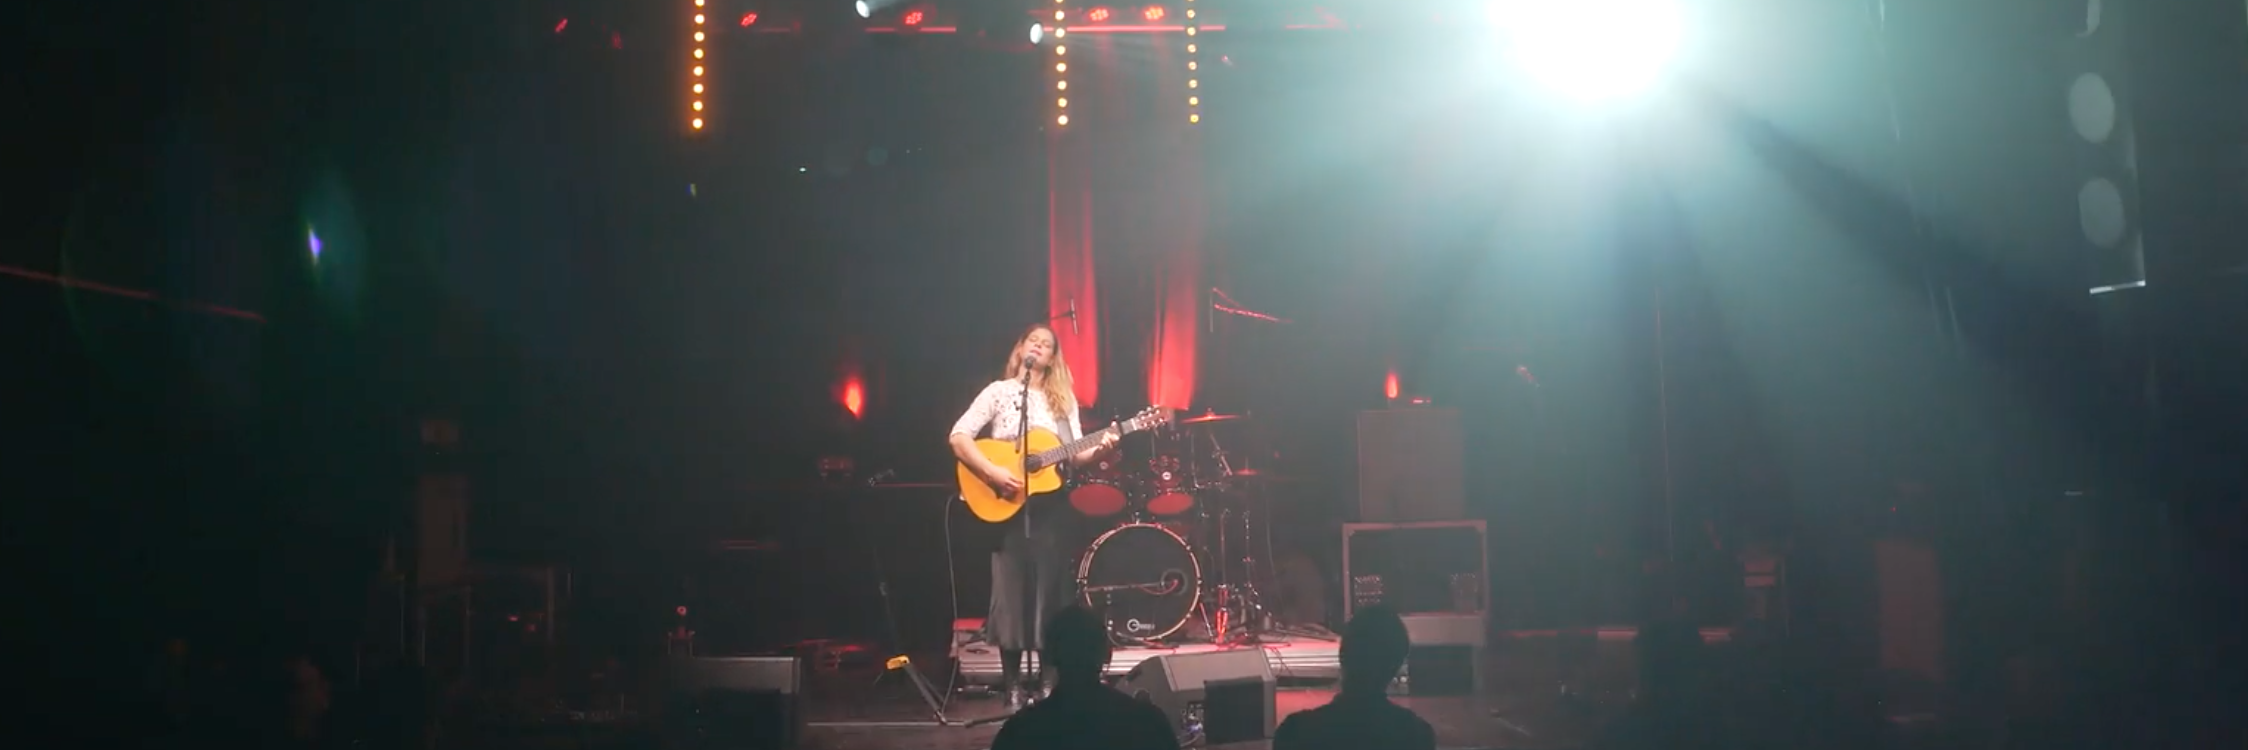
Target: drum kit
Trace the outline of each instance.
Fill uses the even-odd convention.
[[[1183,419],[1155,434],[1145,460],[1127,460],[1124,453],[1078,471],[1067,489],[1068,502],[1086,517],[1115,524],[1093,540],[1078,560],[1077,577],[1083,603],[1105,616],[1112,639],[1120,645],[1142,646],[1204,634],[1218,643],[1250,642],[1276,625],[1260,602],[1255,583],[1259,561],[1253,550],[1269,550],[1269,530],[1264,528],[1257,472],[1237,466],[1218,437],[1222,427],[1241,424],[1243,416],[1208,413]]]

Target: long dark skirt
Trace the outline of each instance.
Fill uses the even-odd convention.
[[[992,596],[986,626],[988,639],[1004,650],[1036,650],[1042,647],[1045,622],[1076,599],[1077,589],[1074,560],[1081,547],[1081,518],[1059,492],[1033,497],[1020,516],[1003,525],[999,547],[992,555]]]

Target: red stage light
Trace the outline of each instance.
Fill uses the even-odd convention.
[[[565,18],[560,19],[553,29],[555,33],[559,34],[564,32],[569,24],[569,19]]]
[[[924,12],[916,9],[905,14],[902,19],[903,24],[907,26],[917,26],[921,24],[925,17]]]
[[[843,406],[848,410],[855,419],[862,418],[865,404],[863,385],[857,376],[853,376],[846,381],[843,389],[841,401]]]
[[[1104,23],[1110,18],[1110,10],[1104,7],[1096,7],[1091,10],[1088,15],[1088,20],[1095,23]]]
[[[740,18],[739,25],[745,28],[753,26],[758,21],[758,14],[754,12],[746,13]]]
[[[1143,18],[1147,21],[1152,22],[1161,21],[1166,17],[1167,13],[1166,9],[1162,6],[1148,6],[1143,11]]]
[[[1399,379],[1396,372],[1392,370],[1386,376],[1384,387],[1386,398],[1393,401],[1399,397],[1400,393]]]

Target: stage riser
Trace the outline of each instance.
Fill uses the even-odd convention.
[[[1330,642],[1307,641],[1263,648],[1275,678],[1284,681],[1331,681],[1339,678],[1338,645]],[[998,648],[980,642],[962,645],[955,653],[963,684],[993,686],[999,682],[1002,672]],[[1213,646],[1201,645],[1168,650],[1144,649],[1116,649],[1105,672],[1112,677],[1122,676],[1147,659],[1164,654],[1189,654],[1220,650]],[[1027,675],[1037,668],[1035,654],[1025,654],[1025,669]]]

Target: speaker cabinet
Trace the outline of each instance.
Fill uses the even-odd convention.
[[[1488,554],[1485,521],[1343,524],[1342,559],[1347,596],[1344,611],[1346,619],[1359,608],[1383,603],[1404,614],[1441,613],[1480,616],[1488,612],[1488,596],[1484,582]]]
[[[666,663],[662,682],[663,698],[662,732],[665,747],[683,750],[787,750],[795,747],[802,733],[803,719],[800,702],[803,680],[801,661],[792,657],[729,657],[721,658],[676,658]]]
[[[1450,521],[1465,517],[1463,431],[1457,411],[1420,407],[1361,412],[1358,424],[1360,522]]]
[[[1183,736],[1199,732],[1208,746],[1269,739],[1276,727],[1276,681],[1262,648],[1151,657],[1128,671],[1118,689],[1161,709],[1177,733]]]

